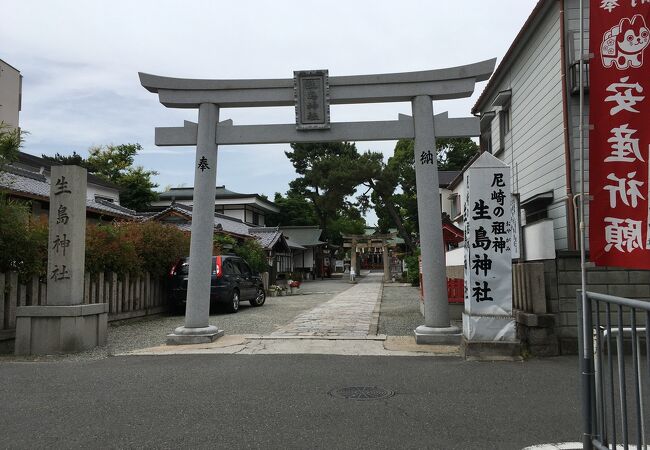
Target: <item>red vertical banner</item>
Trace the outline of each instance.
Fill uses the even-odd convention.
[[[589,43],[594,57],[589,62],[589,79],[590,122],[593,126],[589,135],[589,190],[592,197],[589,214],[590,258],[596,265],[650,269],[650,173],[650,0],[590,0]]]

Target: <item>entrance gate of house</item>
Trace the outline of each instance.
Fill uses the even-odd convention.
[[[365,141],[414,139],[416,182],[424,292],[424,324],[416,329],[417,343],[441,343],[459,340],[460,330],[450,325],[448,305],[435,139],[440,138],[475,137],[480,135],[479,118],[449,118],[446,113],[434,115],[432,101],[468,97],[473,93],[476,82],[487,80],[493,71],[496,59],[468,65],[435,70],[403,73],[329,77],[326,70],[294,72],[294,77],[286,79],[218,80],[172,78],[140,73],[141,85],[157,95],[165,107],[198,109],[198,123],[186,122],[183,127],[164,127],[155,129],[155,144],[161,146],[196,146],[193,216],[191,228],[190,263],[185,323],[168,336],[168,344],[210,342],[224,333],[208,323],[214,204],[218,145],[240,144],[301,143],[338,141]],[[330,122],[329,104],[382,103],[387,102],[411,102],[412,116],[400,115],[395,121]],[[230,108],[296,106],[296,124],[236,126],[231,120],[219,121],[220,109]]]

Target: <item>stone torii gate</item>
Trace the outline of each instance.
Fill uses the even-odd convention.
[[[198,109],[198,124],[186,121],[183,127],[155,128],[155,144],[161,146],[196,146],[193,218],[191,227],[190,266],[185,323],[168,336],[168,343],[194,343],[211,341],[224,333],[208,323],[214,204],[218,145],[340,141],[362,141],[414,139],[416,182],[423,274],[425,323],[416,329],[416,340],[420,343],[449,342],[459,340],[459,329],[450,326],[446,285],[445,260],[442,235],[435,139],[480,136],[478,118],[449,118],[446,112],[434,116],[432,101],[468,97],[473,93],[476,82],[487,80],[493,71],[496,59],[492,59],[473,64],[436,70],[403,73],[329,77],[327,71],[311,71],[295,72],[293,79],[214,80],[172,78],[140,73],[141,85],[157,95],[165,107]],[[329,104],[380,103],[387,102],[411,102],[412,116],[399,115],[398,120],[361,122],[329,123]],[[231,120],[219,122],[219,109],[246,107],[271,107],[276,106],[296,106],[296,124],[235,126]]]
[[[398,233],[389,233],[387,234],[361,235],[347,234],[342,236],[344,240],[344,248],[351,248],[351,266],[356,272],[357,258],[356,252],[358,248],[364,246],[366,248],[370,248],[373,241],[377,241],[381,242],[382,250],[382,256],[384,279],[385,283],[391,281],[388,246],[388,241],[396,237]]]

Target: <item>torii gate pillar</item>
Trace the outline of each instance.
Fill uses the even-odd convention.
[[[167,336],[167,345],[190,344],[211,342],[224,334],[223,330],[209,324],[210,292],[214,227],[214,209],[217,163],[217,142],[216,138],[219,109],[217,105],[210,103],[201,103],[199,107],[199,118],[197,132],[197,138],[190,250],[185,322],[184,326],[179,327]]]
[[[450,325],[446,277],[446,264],[441,223],[442,223],[437,164],[434,120],[432,98],[428,96],[416,96],[412,101],[415,140],[414,145],[418,214],[422,263],[422,277],[424,297],[424,314],[425,324],[416,328],[415,335],[417,344],[460,344],[460,329]]]

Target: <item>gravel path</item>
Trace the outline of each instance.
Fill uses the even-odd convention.
[[[216,312],[210,316],[209,323],[223,329],[227,335],[250,334],[269,334],[280,327],[289,323],[302,313],[330,300],[337,294],[353,286],[341,279],[328,279],[304,282],[301,288],[301,295],[274,297],[268,297],[263,307],[251,307],[248,302],[242,302],[239,313],[233,314]],[[101,359],[115,354],[143,348],[158,346],[164,344],[166,335],[179,326],[183,325],[184,315],[158,315],[142,319],[109,323],[108,334],[108,342],[106,347],[99,347],[89,351],[72,354],[25,357],[16,357],[12,355],[0,355],[0,363],[4,361],[77,361]]]
[[[391,336],[413,336],[413,331],[417,326],[422,325],[424,320],[419,309],[419,288],[408,285],[388,283],[384,285],[379,321],[379,334],[383,334]]]
[[[290,323],[300,315],[330,300],[337,294],[353,286],[341,279],[304,282],[299,295],[278,297],[268,297],[264,306],[257,308],[252,307],[243,302],[237,314],[215,313],[210,316],[210,323],[224,330],[227,335],[256,334],[267,335]],[[115,354],[164,344],[166,336],[175,328],[182,325],[184,320],[184,315],[160,315],[133,321],[113,322],[109,324],[107,346],[76,354],[29,357],[16,357],[12,355],[0,355],[0,361],[52,361],[57,360],[76,361],[102,359]],[[413,330],[424,322],[419,310],[419,300],[418,288],[397,284],[384,285],[379,321],[379,333],[391,336],[412,336]]]

